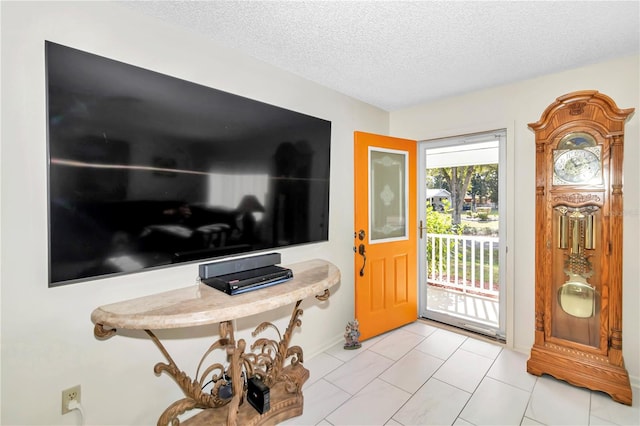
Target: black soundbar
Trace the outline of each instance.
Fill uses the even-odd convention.
[[[289,269],[273,265],[239,272],[202,279],[202,282],[209,286],[226,293],[230,295],[235,295],[267,287],[287,281],[293,278],[293,272]]]
[[[259,268],[275,265],[281,263],[281,257],[280,253],[271,253],[267,254],[236,259],[226,260],[205,264],[199,265],[199,275],[201,279],[205,279],[233,273],[246,271]]]

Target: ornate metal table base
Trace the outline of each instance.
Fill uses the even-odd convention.
[[[273,423],[302,414],[303,405],[302,386],[309,376],[309,372],[302,366],[303,352],[299,346],[289,346],[293,330],[301,325],[300,317],[303,312],[298,301],[295,305],[286,332],[282,336],[279,331],[272,323],[263,322],[251,333],[254,338],[268,329],[275,330],[279,341],[260,337],[252,344],[249,351],[245,353],[246,343],[244,339],[235,340],[232,321],[224,321],[219,324],[219,338],[207,350],[200,361],[194,380],[181,370],[152,331],[145,330],[165,357],[169,363],[160,362],[153,367],[157,375],[164,372],[173,377],[185,394],[185,398],[179,400],[170,405],[162,414],[157,422],[159,426],[171,425],[176,426],[180,424],[178,416],[196,407],[205,410],[183,423],[191,425],[224,423],[228,425],[256,425],[266,422]],[[270,389],[271,408],[263,414],[258,413],[245,399],[246,392],[245,379],[254,376],[260,378]],[[227,368],[222,363],[213,363],[205,367],[208,356],[216,350],[226,350],[228,364]],[[115,334],[116,330],[106,330],[98,323],[93,331],[97,338],[108,338]],[[213,388],[205,393],[204,388],[211,383]],[[328,297],[328,292],[317,298],[324,300]],[[232,390],[225,394],[223,388]]]

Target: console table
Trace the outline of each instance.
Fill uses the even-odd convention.
[[[190,425],[212,424],[247,425],[273,424],[302,414],[303,406],[302,386],[310,374],[303,366],[303,351],[299,346],[288,346],[293,330],[301,325],[300,317],[303,311],[299,307],[303,299],[313,296],[323,301],[329,299],[329,289],[340,282],[340,272],[336,266],[326,261],[316,259],[288,266],[295,276],[292,280],[270,287],[238,295],[231,296],[202,284],[102,306],[94,310],[91,316],[96,338],[105,339],[116,334],[118,328],[144,330],[168,361],[157,363],[154,368],[156,375],[165,372],[173,377],[186,396],[167,407],[158,420],[158,425],[179,425],[178,416],[191,409],[200,407],[203,411],[182,423]],[[219,337],[204,353],[193,379],[178,367],[160,341],[151,330],[167,329],[205,325],[219,323]],[[248,348],[244,339],[235,340],[233,320],[258,314],[284,306],[290,304],[295,304],[287,328],[283,334],[271,323],[265,321],[256,327],[252,334],[254,338],[268,329],[275,330],[279,340],[258,337]],[[258,376],[270,389],[270,409],[261,415],[246,400],[245,378]],[[217,350],[226,351],[228,366],[218,362],[207,363],[208,357]],[[211,391],[203,391],[208,383],[212,383]]]

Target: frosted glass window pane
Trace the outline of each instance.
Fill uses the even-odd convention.
[[[407,238],[407,233],[407,179],[406,175],[407,167],[407,153],[370,149],[370,183],[369,187],[370,213],[370,241]]]

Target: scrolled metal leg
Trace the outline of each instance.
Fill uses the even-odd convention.
[[[325,289],[323,293],[323,294],[314,296],[317,297],[315,298],[321,301],[325,301],[329,299],[330,295],[330,293],[329,289]]]
[[[193,399],[189,398],[185,398],[175,402],[168,407],[167,408],[158,419],[157,426],[178,426],[180,422],[177,416],[187,411],[198,407],[197,403]]]
[[[94,334],[97,338],[102,339],[107,339],[115,335],[117,331],[116,329],[105,329],[103,325],[104,324],[96,323],[94,327]]]
[[[218,391],[224,381],[225,373],[224,366],[219,363],[212,364],[205,369],[199,378],[198,375],[206,357],[215,349],[226,349],[233,359],[240,355],[233,355],[238,351],[235,347],[231,322],[220,323],[220,338],[209,347],[199,364],[195,380],[179,368],[155,334],[149,330],[144,330],[167,359],[168,363],[157,363],[154,368],[154,373],[159,374],[165,372],[173,378],[187,397],[174,403],[165,410],[158,421],[158,425],[164,426],[169,424],[175,426],[180,423],[177,416],[192,408],[204,408],[202,409],[221,407],[230,403],[236,410],[242,395],[240,391],[236,391],[236,382],[241,386],[240,372],[238,368],[231,368],[232,380],[234,395],[228,399],[223,399],[218,396]],[[203,391],[205,379],[211,377],[214,384],[213,391],[209,393]],[[244,347],[244,341],[242,345],[241,354]],[[238,363],[232,361],[232,366]]]
[[[278,337],[278,341],[266,338],[257,339],[251,346],[251,350],[258,353],[248,353],[243,356],[254,374],[258,375],[269,388],[279,382],[285,382],[286,389],[292,393],[300,392],[302,386],[308,375],[291,374],[291,368],[285,374],[285,364],[287,359],[291,359],[291,366],[294,367],[303,361],[303,352],[301,347],[297,346],[289,347],[290,342],[294,329],[301,326],[300,316],[304,313],[299,307],[302,301],[298,301],[294,308],[286,331],[281,335],[278,329],[272,323],[266,322],[261,323],[252,333],[254,337],[268,329],[274,329]]]

